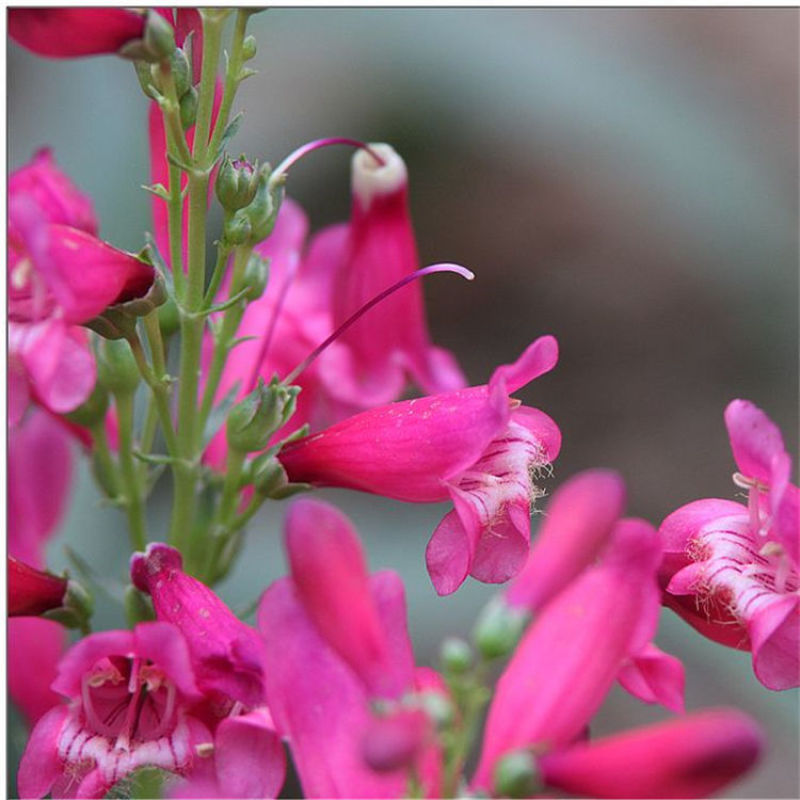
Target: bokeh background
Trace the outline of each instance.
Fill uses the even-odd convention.
[[[790,450],[796,452],[798,383],[798,12],[794,9],[278,9],[253,17],[259,75],[244,83],[238,104],[248,115],[232,148],[274,163],[302,142],[328,134],[391,142],[408,161],[413,209],[422,261],[457,260],[478,273],[473,284],[438,275],[424,286],[435,341],[456,351],[472,382],[484,382],[495,365],[512,360],[537,334],[554,333],[561,342],[559,368],[519,394],[552,415],[563,429],[564,446],[548,488],[586,466],[609,466],[620,470],[628,480],[630,513],[658,522],[678,505],[705,496],[731,497],[733,464],[721,415],[733,397],[752,398],[782,426]],[[149,225],[148,176],[145,101],[129,63],[113,58],[61,61],[39,60],[11,44],[8,51],[9,167],[18,168],[41,146],[52,145],[58,161],[95,200],[103,236],[122,248],[139,249]],[[798,797],[798,692],[770,693],[753,678],[748,656],[712,645],[665,611],[657,641],[687,666],[687,706],[737,705],[757,717],[770,733],[769,753],[755,773],[728,792],[731,797]],[[325,494],[353,516],[364,536],[372,566],[396,568],[407,580],[411,626],[419,662],[432,664],[443,635],[464,633],[493,590],[473,582],[448,599],[437,599],[424,572],[424,545],[445,507],[408,505],[332,490]],[[101,505],[84,467],[76,475],[74,501],[60,537],[51,544],[51,567],[66,567],[65,542],[109,580],[123,582],[126,541],[120,515]],[[288,191],[306,207],[315,228],[346,218],[348,208],[348,153],[334,149],[312,155],[292,172]],[[254,520],[243,559],[220,593],[236,608],[243,608],[285,568],[279,533],[284,507],[277,503]],[[615,692],[592,727],[600,734],[665,716]],[[101,627],[121,624],[121,608],[100,596],[97,614]],[[9,766],[12,777],[24,733],[12,711]],[[151,531],[163,527],[168,486],[163,486],[152,513]]]

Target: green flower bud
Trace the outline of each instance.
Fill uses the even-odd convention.
[[[266,497],[273,497],[276,493],[280,494],[290,484],[285,471],[278,459],[271,455],[264,454],[254,459],[251,465],[251,478],[255,491],[259,494]]]
[[[173,298],[168,298],[166,302],[158,308],[158,319],[161,332],[164,337],[170,336],[179,330],[180,323],[180,319],[177,306]]]
[[[244,61],[250,60],[256,55],[257,49],[257,45],[255,37],[251,35],[247,35],[243,41],[242,46],[242,56]]]
[[[178,48],[174,50],[170,60],[170,66],[173,78],[175,84],[176,94],[179,99],[183,97],[192,87],[193,82],[191,66],[188,58],[184,50]]]
[[[223,228],[223,239],[226,244],[230,246],[237,246],[245,243],[250,240],[252,233],[252,229],[250,221],[241,211],[226,221]]]
[[[155,99],[156,95],[156,88],[151,65],[148,61],[136,60],[134,64],[135,71],[141,87],[144,93],[148,98]]]
[[[269,266],[268,261],[262,258],[257,254],[253,252],[246,266],[244,278],[245,285],[248,287],[246,298],[248,302],[252,302],[260,298],[263,294],[267,286],[269,274]]]
[[[436,691],[426,691],[416,695],[417,701],[433,722],[438,730],[442,730],[448,728],[453,722],[455,718],[455,710],[452,702],[447,696],[440,692]]]
[[[526,750],[518,750],[507,754],[500,759],[496,765],[493,773],[494,785],[494,796],[509,798],[530,798],[541,792],[542,788],[538,767],[532,754]]]
[[[163,60],[171,56],[176,48],[173,28],[165,18],[154,10],[150,9],[147,14],[147,19],[144,36],[144,44],[151,56],[150,60],[157,61]]]
[[[441,644],[440,657],[444,671],[451,674],[460,675],[466,673],[472,665],[473,661],[473,653],[471,648],[467,642],[462,639],[455,637],[449,637]]]
[[[225,210],[233,212],[249,205],[254,199],[258,185],[259,176],[257,166],[251,164],[241,155],[239,159],[233,160],[226,156],[220,168],[215,185],[215,189],[218,200]]]
[[[292,386],[285,386],[275,377],[267,386],[261,379],[255,389],[231,409],[227,420],[226,433],[229,447],[240,452],[252,452],[265,449],[272,434],[285,424],[289,417],[293,414],[299,389]]]
[[[517,609],[510,607],[502,596],[494,598],[485,606],[476,623],[472,637],[477,648],[483,657],[488,660],[507,656],[514,650],[522,635],[530,619],[529,613],[522,609]]]
[[[179,107],[181,123],[184,130],[188,130],[191,126],[195,124],[196,120],[198,104],[198,95],[197,91],[194,87],[190,87],[183,96],[179,99]]]
[[[101,341],[97,356],[97,368],[98,382],[105,388],[115,394],[127,394],[135,392],[140,380],[140,374],[130,346],[126,340],[116,339]]]
[[[241,212],[250,220],[252,231],[249,240],[249,244],[255,245],[267,238],[273,230],[283,197],[284,185],[282,181],[270,182],[270,165],[264,165],[259,172],[257,189],[253,201]]]
[[[82,405],[65,415],[66,419],[82,427],[88,428],[104,419],[108,408],[109,402],[108,391],[97,382],[90,396]]]

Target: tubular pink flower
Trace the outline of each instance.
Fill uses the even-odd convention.
[[[620,475],[614,471],[597,469],[582,472],[568,480],[558,488],[547,505],[544,518],[525,566],[505,593],[506,602],[510,607],[536,612],[591,564],[606,544],[614,526],[623,513],[626,497],[625,485]]]
[[[52,688],[71,702],[54,708],[44,715],[34,728],[19,766],[18,783],[21,798],[39,798],[51,791],[55,797],[102,797],[115,783],[139,767],[153,766],[182,775],[192,767],[196,745],[212,739],[204,724],[190,714],[191,706],[201,699],[192,672],[188,648],[179,631],[168,623],[142,623],[132,631],[109,631],[88,636],[76,644],[62,660]]]
[[[455,508],[440,522],[427,548],[427,563],[435,588],[441,594],[453,593],[469,574],[485,582],[501,582],[513,576],[522,566],[528,552],[531,501],[539,494],[531,479],[531,473],[544,468],[557,456],[561,436],[555,423],[538,409],[521,406],[508,395],[553,368],[557,359],[557,343],[551,336],[538,338],[514,364],[497,368],[489,384],[386,405],[356,415],[288,446],[278,455],[291,480],[356,489],[411,502],[434,502],[452,498]]]
[[[8,593],[8,613],[9,617],[26,616],[37,616],[46,611],[62,606],[67,586],[67,580],[37,569],[9,555],[7,561]]]
[[[598,798],[703,798],[717,792],[746,772],[757,762],[764,745],[764,736],[759,726],[747,715],[732,709],[715,709],[700,712],[584,744],[580,743],[561,751],[543,756],[538,762],[545,785],[574,795]]]
[[[545,606],[540,615],[526,633],[498,683],[487,720],[482,751],[474,782],[477,789],[491,789],[494,768],[501,756],[520,748],[547,750],[565,746],[577,737],[601,704],[629,653],[640,651],[652,637],[657,623],[659,595],[654,576],[661,556],[656,530],[642,520],[621,520],[615,528],[613,544],[600,564],[587,570]]]
[[[125,44],[143,38],[146,17],[142,13],[121,8],[17,8],[8,10],[8,31],[11,38],[28,50],[38,55],[56,58],[66,58],[117,53]]]
[[[263,645],[256,631],[239,620],[211,589],[182,570],[182,558],[178,550],[162,543],[151,543],[144,554],[136,552],[131,558],[131,580],[136,587],[150,595],[158,620],[170,623],[180,630],[187,641],[198,685],[202,691],[219,693],[252,708],[262,705],[264,700],[263,679]]]
[[[778,690],[800,686],[800,579],[796,558],[800,525],[797,508],[797,488],[788,482],[789,461],[779,431],[763,412],[747,401],[735,400],[727,407],[725,415],[735,459],[740,470],[734,477],[735,484],[748,490],[748,507],[727,500],[708,499],[691,502],[669,515],[659,528],[666,554],[660,577],[665,590],[665,602],[705,635],[725,645],[751,650],[756,677],[770,689]]]
[[[334,507],[319,501],[302,499],[291,504],[286,521],[286,542],[293,585],[306,612],[325,640],[364,682],[370,694],[375,697],[400,697],[412,683],[412,664],[406,659],[400,662],[395,661],[378,613],[377,605],[371,591],[365,558],[360,542],[348,519]],[[410,653],[410,643],[404,646]]]
[[[394,400],[402,393],[407,373],[427,394],[461,389],[465,384],[464,376],[450,352],[431,346],[424,313],[421,287],[417,285],[395,295],[383,304],[380,315],[367,316],[345,333],[326,353],[321,363],[321,376],[331,396],[354,409],[362,409]],[[337,272],[337,290],[333,298],[333,326],[337,327],[381,290],[417,270],[419,262],[408,206],[408,185],[406,167],[401,157],[387,144],[372,144],[369,151],[360,149],[352,159],[352,185],[353,199],[348,235]],[[381,157],[384,163],[377,163],[372,151]]]

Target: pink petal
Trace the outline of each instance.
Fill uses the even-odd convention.
[[[426,566],[436,592],[441,596],[446,596],[456,591],[468,576],[476,545],[474,534],[476,530],[473,525],[466,529],[456,509],[447,513],[435,530],[426,548]],[[454,503],[459,496],[455,488],[453,496]]]
[[[511,418],[514,422],[528,429],[541,444],[544,450],[544,457],[549,464],[555,461],[560,451],[562,438],[560,430],[554,420],[539,409],[524,405],[512,410]]]
[[[50,710],[38,721],[31,734],[20,762],[17,778],[17,784],[21,800],[31,798],[41,798],[48,794],[56,779],[62,774],[63,766],[57,747],[58,739],[68,711],[67,706],[59,706]]]
[[[684,709],[684,695],[685,677],[683,665],[680,660],[662,651],[651,643],[621,667],[618,677],[620,684],[631,694],[646,703],[658,703],[674,713],[682,713]]]
[[[725,419],[735,460],[740,470],[745,476],[753,478],[766,485],[771,483],[771,465],[773,456],[785,450],[783,440],[779,429],[762,410],[749,401],[737,399],[732,401],[725,410]]]
[[[405,792],[405,773],[378,774],[368,768],[362,760],[361,747],[372,716],[362,683],[326,644],[307,617],[289,579],[282,579],[273,584],[263,595],[258,614],[258,624],[266,644],[266,661],[265,680],[269,706],[279,731],[288,738],[305,797],[335,798],[340,797],[399,797]]]
[[[60,624],[46,619],[26,618],[10,619],[7,624],[8,642],[7,678],[9,695],[15,704],[32,724],[60,702],[60,697],[50,688],[57,674],[57,666],[67,645],[67,633]]]
[[[530,344],[513,364],[501,366],[495,371],[490,382],[501,381],[505,383],[508,393],[512,394],[538,377],[548,372],[554,368],[558,360],[558,343],[554,337],[549,335],[540,337]]]
[[[218,783],[222,796],[233,798],[274,798],[279,794],[285,778],[286,762],[280,738],[273,728],[268,713],[258,710],[244,715],[225,718],[216,729],[214,756]]]
[[[17,8],[10,10],[8,20],[9,36],[16,42],[37,55],[59,58],[78,57],[118,52],[127,42],[143,38],[145,19],[143,14],[119,8]]]
[[[292,579],[304,608],[324,639],[353,669],[364,681],[372,692],[378,694],[388,691],[390,695],[400,693],[406,687],[387,685],[386,678],[390,668],[387,647],[374,602],[369,590],[369,578],[363,551],[357,536],[348,519],[334,507],[319,501],[302,499],[291,504],[286,521],[286,540]]]
[[[9,617],[26,616],[36,616],[51,609],[62,607],[67,586],[67,579],[34,568],[28,564],[8,555],[7,562],[8,600],[8,613]]]
[[[544,518],[525,567],[505,594],[510,606],[537,611],[592,563],[605,545],[615,524],[623,512],[626,498],[625,485],[618,473],[608,470],[592,470],[580,473],[563,484],[554,494],[547,507]]]
[[[546,784],[572,795],[602,798],[698,798],[707,797],[728,785],[756,763],[764,746],[764,736],[757,724],[744,714],[732,708],[705,711],[583,744],[544,756],[539,762]]]
[[[759,680],[769,689],[782,690],[800,686],[800,595],[790,594],[757,612],[747,625],[752,645],[754,671]]]
[[[547,605],[523,638],[497,685],[485,729],[483,748],[474,783],[478,789],[490,789],[494,766],[502,755],[518,748],[539,745],[558,747],[568,743],[580,733],[602,702],[640,630],[641,606],[655,590],[655,573],[659,552],[655,531],[641,520],[622,520],[617,527],[616,538],[621,547],[599,565],[586,571]]]
[[[791,469],[791,460],[787,453],[783,452],[773,456],[772,469],[772,489],[770,495],[770,499],[772,519],[772,531],[796,566],[800,568],[800,490],[790,483]]]
[[[384,772],[410,768],[421,754],[427,740],[431,735],[431,724],[427,715],[420,709],[400,709],[388,713],[374,716],[369,726],[363,745],[364,757],[367,764],[375,771]]]

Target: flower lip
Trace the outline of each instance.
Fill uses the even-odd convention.
[[[404,190],[408,182],[407,170],[404,161],[390,145],[382,143],[369,143],[370,149],[383,159],[384,163],[380,165],[371,153],[365,149],[357,151],[352,158],[351,172],[353,193],[365,208],[369,207],[375,198]]]

